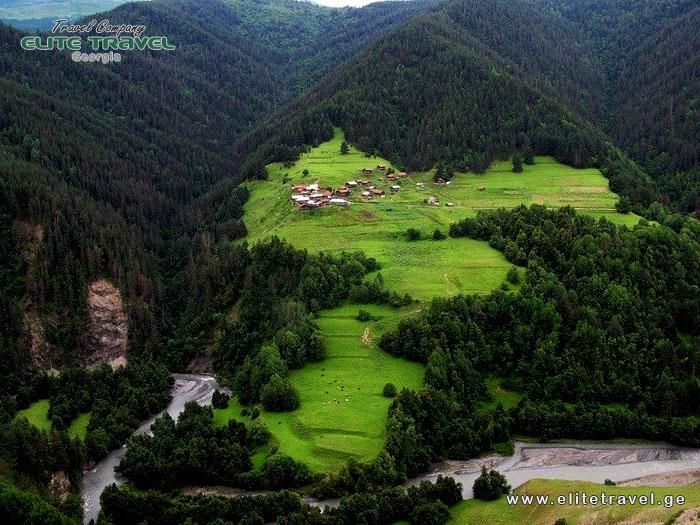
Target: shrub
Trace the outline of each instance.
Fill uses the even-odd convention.
[[[615,205],[616,210],[618,213],[625,214],[629,213],[631,210],[631,202],[629,198],[625,196],[622,196]]]
[[[283,378],[275,374],[263,388],[261,394],[261,401],[266,410],[271,411],[289,411],[297,409],[300,405],[299,394],[291,383],[287,378]]]
[[[496,500],[503,494],[508,494],[511,488],[504,476],[495,470],[487,471],[486,467],[482,467],[482,473],[475,481],[473,486],[474,498],[484,500]]]
[[[507,274],[507,280],[512,284],[518,284],[520,281],[520,275],[516,266],[511,266]]]
[[[420,231],[414,228],[409,228],[406,232],[406,236],[408,241],[416,241],[420,239],[421,235]]]
[[[605,479],[604,484],[607,486],[615,486],[616,484],[615,482],[609,479]]]
[[[431,525],[442,525],[448,521],[450,517],[449,509],[443,502],[439,501],[430,502],[425,500],[417,504],[411,515],[410,520],[412,524]]]
[[[434,240],[442,240],[446,238],[445,234],[444,234],[438,229],[436,229],[433,233],[432,237],[433,237]]]
[[[383,395],[388,398],[392,398],[396,397],[397,393],[397,391],[396,386],[392,383],[386,383],[384,386],[383,391]]]
[[[359,309],[356,319],[359,321],[364,322],[374,320],[374,316],[369,312],[363,309]]]
[[[212,404],[213,408],[219,409],[223,409],[227,408],[230,397],[226,394],[216,389],[212,396]]]
[[[303,175],[305,176],[309,175],[309,171],[308,169],[304,169],[302,172]]]

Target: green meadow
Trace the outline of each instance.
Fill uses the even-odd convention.
[[[377,169],[378,164],[392,165],[380,157],[370,157],[351,147],[347,156],[339,153],[343,132],[337,128],[334,138],[305,154],[290,168],[276,162],[268,166],[268,180],[248,183],[251,195],[245,207],[244,219],[249,233],[248,241],[253,242],[276,235],[312,252],[332,252],[360,250],[377,259],[382,266],[381,272],[387,287],[422,300],[459,293],[486,293],[502,284],[509,265],[504,256],[483,242],[463,238],[435,241],[430,237],[436,228],[447,234],[450,223],[475,214],[479,210],[536,203],[554,207],[568,205],[597,217],[602,216],[618,223],[633,225],[640,219],[632,214],[622,215],[615,212],[616,195],[609,191],[607,181],[598,169],[575,169],[558,163],[550,157],[536,157],[536,165],[524,167],[523,173],[513,174],[509,161],[496,162],[484,176],[467,173],[456,174],[450,185],[432,183],[432,173],[415,173],[404,179],[390,181]],[[335,206],[299,212],[290,201],[291,185],[319,183],[323,187],[339,188],[348,181],[365,178],[386,192],[386,197],[367,200],[360,196],[361,189],[354,190],[346,209]],[[422,231],[423,240],[409,243],[404,236],[408,227]],[[371,176],[362,175],[363,166],[375,169]],[[395,184],[402,187],[396,194],[389,188]],[[437,199],[438,203],[430,204],[431,197]]]
[[[381,450],[388,408],[392,401],[381,394],[386,382],[393,382],[399,390],[404,387],[415,389],[422,383],[423,367],[419,364],[390,356],[377,348],[376,343],[381,333],[395,326],[401,318],[415,313],[415,306],[397,310],[386,306],[370,305],[346,305],[320,313],[318,320],[327,348],[327,357],[323,362],[306,364],[305,368],[290,372],[290,378],[300,393],[301,407],[293,412],[283,413],[262,412],[260,416],[274,435],[279,451],[302,461],[317,471],[336,471],[350,459],[370,460]],[[222,425],[231,418],[241,419],[241,406],[233,399],[227,409],[215,410],[215,422]],[[363,323],[355,319],[360,307],[369,312],[378,320]]]
[[[42,399],[33,403],[27,408],[17,412],[16,418],[26,418],[32,425],[41,430],[50,432],[52,428],[52,424],[48,416],[50,405],[49,399]],[[87,427],[89,423],[91,414],[89,412],[79,414],[71,423],[67,429],[67,432],[70,438],[78,438],[84,441],[87,431]]]
[[[685,504],[667,508],[663,505],[641,505],[637,503],[626,505],[542,505],[509,505],[503,495],[499,500],[488,502],[473,499],[462,501],[450,509],[451,517],[450,525],[509,525],[552,524],[562,517],[571,525],[581,523],[607,525],[626,523],[631,524],[668,523],[685,509],[700,506],[700,485],[678,487],[668,486],[640,487],[630,487],[608,486],[587,482],[534,479],[515,489],[517,494],[548,495],[552,498],[572,492],[585,493],[589,495],[626,495],[647,496],[653,491],[657,501],[668,495],[673,496],[681,494],[685,497]]]
[[[389,181],[377,165],[392,165],[382,157],[369,157],[351,146],[347,155],[339,154],[344,132],[336,128],[334,138],[305,153],[292,167],[277,163],[267,165],[268,180],[247,183],[251,193],[244,216],[250,244],[275,235],[313,253],[322,252],[361,251],[378,260],[386,287],[421,301],[463,293],[487,293],[503,284],[511,264],[486,242],[463,238],[434,241],[431,235],[436,228],[447,234],[450,223],[476,214],[478,210],[537,203],[554,207],[568,204],[584,212],[629,225],[635,224],[639,217],[615,213],[616,195],[609,191],[606,178],[596,169],[574,169],[560,164],[550,157],[537,157],[535,166],[525,166],[522,174],[513,174],[509,160],[495,163],[486,174],[458,173],[449,184],[435,185],[432,172],[409,174],[408,178]],[[423,366],[386,355],[375,346],[378,335],[421,308],[421,303],[398,311],[384,306],[361,306],[380,319],[366,324],[355,319],[359,305],[346,305],[320,314],[318,321],[327,346],[328,359],[289,373],[301,396],[301,408],[289,413],[262,412],[260,416],[274,435],[274,448],[308,464],[315,471],[335,471],[350,459],[369,460],[381,450],[390,400],[381,395],[384,384],[391,381],[398,387],[418,387],[422,381]],[[290,200],[293,185],[318,183],[321,187],[337,189],[350,180],[368,179],[387,194],[383,198],[362,199],[360,186],[354,190],[347,207],[332,206],[308,211],[298,211]],[[521,395],[504,390],[495,377],[487,382],[493,403],[501,402],[506,408],[517,403]],[[240,405],[233,399],[227,409],[214,411],[217,424],[223,424],[231,418],[243,419]],[[408,242],[405,234],[408,227],[421,230],[422,240]],[[363,167],[374,169],[371,175],[362,174]],[[398,192],[390,191],[393,184],[402,186]]]

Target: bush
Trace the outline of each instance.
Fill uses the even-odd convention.
[[[406,236],[408,241],[416,241],[420,240],[421,236],[421,235],[420,231],[414,228],[409,228],[406,232]]]
[[[516,266],[511,266],[507,274],[507,280],[512,284],[518,284],[520,281],[520,275]]]
[[[604,484],[607,486],[615,486],[616,484],[615,482],[609,479],[605,479]]]
[[[396,386],[392,383],[388,383],[384,385],[383,392],[384,397],[391,398],[392,398],[396,397],[397,393],[397,391]]]
[[[504,476],[495,470],[487,471],[486,467],[482,467],[482,473],[475,481],[473,486],[474,498],[488,501],[497,499],[503,494],[508,494],[511,488]]]
[[[448,521],[450,517],[449,509],[445,504],[440,501],[432,501],[434,502],[424,501],[417,504],[410,517],[410,523],[418,525],[442,525]]]
[[[226,393],[220,392],[217,388],[214,392],[212,396],[212,404],[213,408],[219,409],[223,409],[227,408],[230,397]]]
[[[434,240],[442,240],[446,238],[445,234],[444,234],[438,229],[436,229],[433,233],[432,237],[433,237]]]
[[[369,312],[363,309],[359,309],[356,319],[359,321],[364,322],[370,321],[374,320],[374,316]]]
[[[631,202],[629,198],[625,196],[622,196],[615,205],[616,210],[618,213],[625,214],[629,213],[631,210]]]
[[[270,380],[263,388],[261,394],[261,401],[266,410],[271,411],[289,411],[297,409],[300,405],[299,394],[289,380],[278,375],[274,375]]]

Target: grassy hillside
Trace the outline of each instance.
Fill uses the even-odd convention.
[[[445,233],[450,222],[463,216],[465,210],[422,204],[429,194],[414,190],[415,180],[428,180],[428,174],[403,180],[405,185],[413,184],[411,189],[392,196],[388,182],[380,183],[376,174],[370,179],[386,191],[386,197],[368,202],[357,202],[359,190],[355,191],[352,205],[345,209],[334,207],[307,212],[298,212],[289,201],[290,184],[310,184],[314,182],[337,188],[349,180],[361,177],[361,167],[390,163],[379,157],[368,158],[352,147],[348,155],[338,154],[343,135],[337,128],[334,138],[303,156],[295,166],[289,169],[280,164],[268,165],[269,181],[249,183],[251,196],[245,207],[244,221],[249,232],[248,241],[256,241],[271,235],[283,237],[297,247],[316,252],[362,251],[378,260],[382,266],[381,272],[386,286],[401,293],[408,293],[419,300],[458,293],[486,293],[503,283],[509,265],[504,256],[484,243],[466,239],[449,239],[438,242],[428,238],[437,227]],[[404,235],[408,228],[419,228],[427,239],[409,243]]]
[[[431,234],[436,228],[446,233],[450,223],[483,209],[539,203],[555,206],[570,205],[588,213],[633,225],[639,218],[633,215],[620,215],[613,210],[617,197],[608,190],[607,181],[598,170],[569,168],[548,157],[537,157],[535,166],[526,166],[523,173],[514,175],[510,161],[497,162],[485,175],[457,174],[449,185],[433,185],[433,172],[411,173],[408,177],[391,182],[376,166],[390,163],[381,157],[369,156],[351,146],[347,155],[339,154],[344,133],[336,127],[333,139],[313,148],[291,166],[278,163],[267,166],[268,180],[249,182],[250,198],[245,207],[244,219],[251,243],[275,235],[288,239],[294,246],[316,252],[362,251],[378,259],[386,287],[422,300],[460,293],[487,293],[503,284],[509,265],[504,256],[486,243],[465,238],[434,241]],[[376,336],[421,308],[420,304],[400,310],[376,306],[361,306],[380,319],[367,324],[356,320],[359,305],[348,305],[321,313],[318,320],[328,351],[328,359],[289,374],[301,397],[301,409],[286,414],[263,412],[260,416],[274,435],[280,451],[305,462],[318,471],[338,470],[349,458],[368,459],[377,454],[382,447],[389,400],[380,395],[384,384],[393,381],[398,388],[420,386],[423,370],[420,365],[391,357],[375,348]],[[290,200],[292,185],[316,183],[336,189],[351,180],[367,178],[387,195],[368,200],[361,197],[361,189],[354,190],[349,207],[332,206],[311,211],[298,211]],[[503,390],[494,378],[488,384],[494,403],[500,401],[509,407],[518,402],[519,394]],[[216,423],[223,424],[231,418],[241,418],[242,407],[233,399],[226,410],[216,410]],[[407,228],[417,228],[423,232],[423,240],[408,242],[405,233]],[[360,173],[365,166],[375,169],[371,176]],[[389,188],[396,183],[402,186],[397,194]],[[430,204],[431,197],[439,198],[439,204]]]
[[[504,256],[484,243],[466,239],[434,241],[430,237],[436,228],[446,233],[450,223],[474,214],[479,210],[536,203],[554,206],[568,205],[588,213],[631,226],[639,220],[634,214],[620,215],[613,208],[618,197],[608,189],[608,182],[597,169],[575,169],[561,164],[549,157],[537,157],[535,166],[525,166],[523,173],[514,174],[509,161],[496,162],[483,176],[471,173],[457,174],[450,185],[434,185],[431,173],[411,173],[408,178],[396,181],[380,180],[383,176],[376,168],[379,164],[391,164],[381,157],[368,157],[351,146],[348,155],[340,155],[340,145],[344,137],[342,131],[336,128],[333,139],[304,154],[291,168],[277,162],[268,166],[268,180],[248,183],[251,195],[245,207],[244,220],[252,242],[273,235],[283,237],[296,246],[314,251],[362,250],[382,263],[381,273],[388,288],[423,299],[459,293],[486,293],[502,284],[509,265]],[[354,191],[351,205],[344,209],[333,207],[306,212],[297,211],[289,200],[292,185],[317,183],[336,189],[348,181],[364,177],[361,172],[364,166],[376,169],[369,179],[386,193],[385,198],[361,199],[359,189]],[[409,227],[421,230],[426,241],[408,242],[404,234]],[[398,194],[389,191],[392,184],[402,185]],[[432,197],[440,199],[438,205],[425,202]]]
[[[667,523],[684,509],[692,508],[700,505],[700,486],[676,487],[627,487],[607,486],[593,483],[573,481],[543,480],[530,480],[516,489],[516,494],[545,495],[555,497],[573,492],[585,493],[589,495],[648,495],[654,491],[657,501],[665,496],[683,494],[686,499],[686,504],[667,508],[662,504],[643,506],[637,503],[630,505],[583,506],[535,505],[509,505],[504,497],[492,502],[486,502],[472,499],[463,501],[450,509],[452,517],[450,523],[456,525],[480,525],[486,523],[493,525],[514,525],[553,524],[557,519],[564,518],[568,524],[593,524],[606,525],[620,523]]]
[[[382,395],[383,386],[390,381],[398,387],[417,388],[422,382],[423,368],[420,364],[393,357],[379,350],[375,343],[382,332],[395,326],[401,318],[414,312],[416,307],[400,310],[378,305],[348,305],[320,313],[318,323],[323,333],[328,355],[324,362],[308,364],[302,369],[290,373],[290,378],[301,395],[301,406],[298,410],[287,413],[262,412],[261,417],[273,434],[281,452],[304,462],[316,471],[336,471],[352,457],[361,460],[370,460],[381,450],[388,409],[391,400]],[[242,407],[233,399],[226,410],[215,410],[215,421],[222,425],[231,418],[240,418]],[[378,320],[370,322],[361,322],[356,319],[359,307],[369,312]]]

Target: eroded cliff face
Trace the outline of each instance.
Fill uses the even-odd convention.
[[[128,318],[124,309],[121,293],[115,286],[105,279],[99,279],[90,284],[88,288],[88,302],[91,324],[87,340],[88,353],[87,362],[88,367],[96,367],[106,362],[114,369],[127,364]]]

